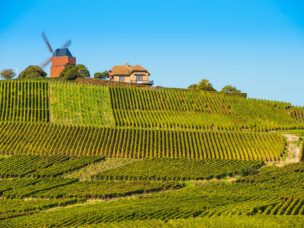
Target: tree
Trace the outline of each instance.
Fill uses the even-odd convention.
[[[39,79],[44,78],[48,75],[38,66],[32,66],[32,65],[28,67],[23,71],[19,74],[18,78],[21,79]]]
[[[228,93],[238,93],[242,92],[235,87],[231,85],[226,85],[228,86],[223,87],[221,91],[221,92]]]
[[[16,75],[12,69],[4,69],[0,74],[1,77],[7,79],[12,79]]]
[[[81,77],[90,77],[90,74],[86,66],[82,64],[78,64],[77,66],[76,64],[76,67]]]
[[[59,78],[61,78],[65,80],[73,80],[77,78],[77,77],[81,77],[81,75],[79,71],[77,66],[76,65],[72,65],[68,64],[69,65],[66,65],[64,69],[60,74]]]
[[[198,90],[211,91],[216,91],[213,87],[211,83],[206,79],[202,79],[197,86],[196,86]]]
[[[192,90],[197,90],[197,84],[193,84],[187,87],[189,88],[187,89]]]
[[[94,74],[94,78],[105,79],[107,78],[108,74],[108,72],[106,71],[102,71],[104,72],[97,72]]]

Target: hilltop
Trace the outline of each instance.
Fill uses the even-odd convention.
[[[69,226],[96,225],[125,227],[140,226],[152,227],[159,226],[199,226],[203,224],[218,227],[217,215],[222,224],[241,225],[238,220],[245,224],[295,226],[303,221],[304,205],[302,128],[304,129],[304,109],[285,102],[248,98],[242,95],[171,88],[142,87],[104,83],[104,80],[92,80],[78,79],[73,83],[54,80],[12,80],[0,81],[0,183],[1,205],[0,226]],[[278,164],[284,167],[277,167],[272,164]]]

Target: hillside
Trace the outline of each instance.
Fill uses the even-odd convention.
[[[301,149],[301,162],[303,157],[302,137],[296,137],[297,142],[290,142],[288,136],[290,129],[295,134],[300,134],[304,128],[304,107],[293,107],[290,103],[248,98],[213,92],[200,92],[181,89],[94,85],[48,81],[30,81],[9,80],[0,82],[0,227],[80,226],[91,225],[121,227],[143,226],[148,227],[164,226],[175,227],[186,226],[193,227],[202,224],[219,228],[216,217],[221,215],[222,224],[229,223],[237,227],[242,225],[236,222],[263,224],[270,227],[282,225],[295,227],[303,222],[304,208],[303,176],[304,167],[303,162],[291,163],[290,145]],[[282,167],[272,166],[279,163]]]

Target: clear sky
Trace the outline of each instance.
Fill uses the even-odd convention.
[[[41,32],[45,31],[53,48],[60,47],[67,39],[72,38],[71,52],[77,59],[77,63],[86,64],[92,75],[98,71],[108,70],[114,65],[129,63],[141,65],[149,70],[156,85],[185,88],[203,78],[208,78],[217,90],[228,84],[234,85],[252,97],[288,101],[295,105],[304,106],[304,0],[136,0],[39,0],[0,0],[0,69],[9,68],[22,70],[29,65],[38,65],[50,55],[41,38]]]

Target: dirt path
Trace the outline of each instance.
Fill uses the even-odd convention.
[[[299,137],[298,135],[290,134],[283,134],[283,136],[287,138],[288,144],[289,142],[287,153],[287,157],[282,159],[282,161],[278,164],[276,165],[281,166],[282,166],[288,163],[295,163],[300,162],[301,155],[302,141],[299,146],[297,143],[299,141]]]

